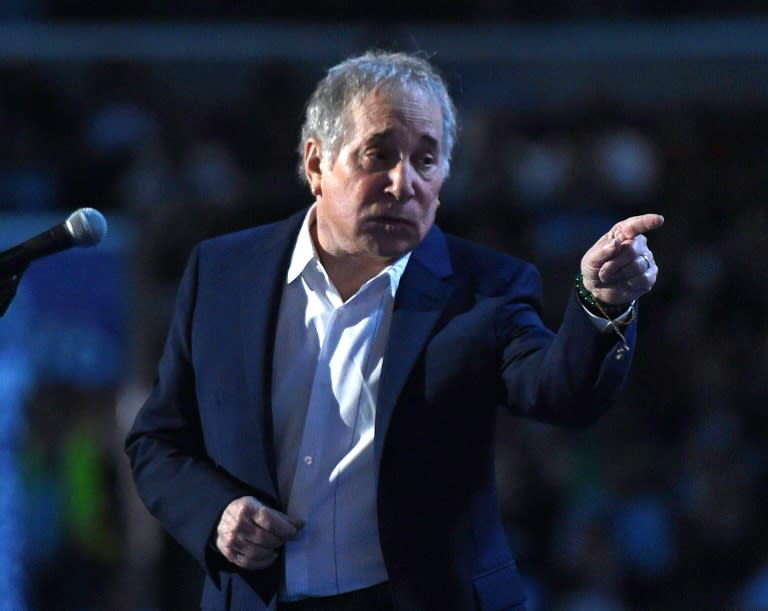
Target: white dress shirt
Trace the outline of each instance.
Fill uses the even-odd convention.
[[[379,543],[376,506],[377,470],[373,455],[376,402],[384,352],[388,338],[395,293],[410,255],[406,254],[362,286],[356,294],[344,302],[326,274],[314,249],[309,229],[316,216],[312,208],[305,219],[294,248],[283,291],[276,334],[272,388],[274,433],[280,494],[287,507],[288,516],[306,521],[298,539],[285,544],[285,573],[280,595],[282,601],[308,596],[327,596],[370,586],[388,579]]]

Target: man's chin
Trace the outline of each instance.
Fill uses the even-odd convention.
[[[412,239],[393,239],[380,239],[376,240],[376,244],[374,250],[375,254],[380,257],[393,260],[398,258],[413,250],[418,245],[419,241]]]

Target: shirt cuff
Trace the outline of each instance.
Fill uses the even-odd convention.
[[[632,322],[634,318],[635,308],[636,301],[632,301],[624,313],[612,320],[592,314],[582,303],[580,305],[595,327],[597,329],[601,332],[606,332],[610,330],[612,324],[619,324],[625,326]]]

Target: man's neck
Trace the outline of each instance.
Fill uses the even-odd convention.
[[[363,284],[375,276],[384,269],[393,263],[393,260],[385,257],[376,257],[369,255],[356,255],[348,253],[332,253],[322,247],[318,234],[317,221],[310,225],[310,235],[316,252],[331,282],[345,302],[357,292]]]
[[[358,292],[361,286],[391,264],[391,260],[359,256],[335,256],[317,249],[322,264],[330,280],[340,295],[343,301],[347,301],[351,297]]]

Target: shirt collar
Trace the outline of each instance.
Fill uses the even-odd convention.
[[[298,278],[309,263],[315,260],[319,262],[311,237],[310,228],[315,221],[316,214],[315,205],[312,205],[306,215],[299,231],[293,251],[288,270],[286,280],[288,285]]]
[[[305,217],[297,237],[286,276],[286,282],[289,284],[296,280],[304,271],[310,263],[314,263],[318,266],[322,267],[311,237],[310,229],[316,218],[316,207],[312,204]],[[411,255],[411,250],[379,273],[377,277],[385,274],[389,276],[392,295],[396,293],[400,280]]]

